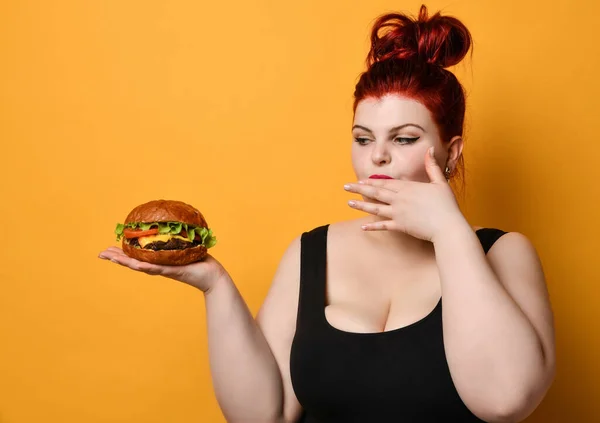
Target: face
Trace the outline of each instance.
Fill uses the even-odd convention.
[[[395,179],[425,182],[429,182],[429,178],[425,170],[425,156],[429,147],[434,145],[436,159],[442,170],[447,166],[454,168],[462,150],[462,139],[456,136],[448,143],[442,143],[437,128],[428,109],[421,102],[397,95],[388,95],[378,99],[368,98],[359,102],[355,113],[352,132],[353,137],[352,154],[352,163],[357,179],[366,179],[373,175],[386,175]]]

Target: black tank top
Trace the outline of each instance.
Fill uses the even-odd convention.
[[[441,299],[431,313],[416,322],[397,329],[378,333],[353,333],[337,329],[329,324],[325,316],[326,252],[328,224],[301,234],[301,267],[299,300],[296,330],[291,350],[290,364],[291,380],[296,396],[303,408],[302,423],[384,423],[391,422],[414,423],[443,422],[461,423],[482,421],[469,411],[460,398],[451,378],[444,350],[442,324],[442,304]],[[489,227],[476,231],[486,254],[497,239],[507,232]]]

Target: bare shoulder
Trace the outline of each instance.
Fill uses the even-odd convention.
[[[521,286],[528,285],[547,296],[546,281],[541,260],[537,250],[534,244],[525,234],[514,231],[504,231],[505,233],[496,240],[487,253],[486,258],[504,286],[508,288],[518,283]],[[475,232],[483,227],[472,226]]]
[[[510,267],[514,270],[521,271],[536,272],[538,277],[537,282],[545,282],[543,275],[542,263],[537,250],[534,244],[525,234],[514,231],[509,231],[499,237],[490,249],[487,255],[489,263],[497,270],[501,270],[505,267]]]
[[[499,278],[502,284],[509,290],[531,290],[530,294],[537,293],[537,297],[541,301],[545,299],[548,295],[546,281],[541,259],[535,246],[531,240],[525,235],[519,232],[507,232],[498,239],[490,249],[487,255],[488,262]]]
[[[273,314],[280,309],[285,309],[287,313],[290,309],[297,310],[299,293],[302,239],[303,234],[315,230],[320,227],[310,228],[299,234],[290,241],[282,255],[274,275],[268,292],[264,302],[257,316],[259,323],[267,316]],[[355,229],[360,227],[360,223],[358,219],[353,221],[339,221],[328,225],[328,239],[337,244],[342,245],[351,237],[360,232]]]

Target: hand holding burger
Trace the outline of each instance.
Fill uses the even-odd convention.
[[[153,200],[134,208],[128,215],[123,224],[118,223],[115,232],[119,241],[122,237],[122,247],[125,254],[138,260],[156,264],[169,265],[183,265],[202,260],[207,255],[207,250],[215,245],[216,241],[203,216],[196,208],[180,201],[166,200]]]
[[[100,258],[107,259],[135,270],[154,275],[161,275],[187,283],[206,291],[211,288],[211,281],[227,272],[208,252],[217,242],[203,215],[194,207],[181,201],[167,200],[154,200],[135,207],[127,216],[123,223],[118,223],[115,230],[117,241],[121,240],[121,248],[111,246],[99,254]]]

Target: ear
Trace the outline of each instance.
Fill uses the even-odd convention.
[[[449,141],[447,149],[448,155],[446,162],[444,166],[448,166],[452,170],[454,170],[462,154],[464,143],[462,136],[455,136]]]

